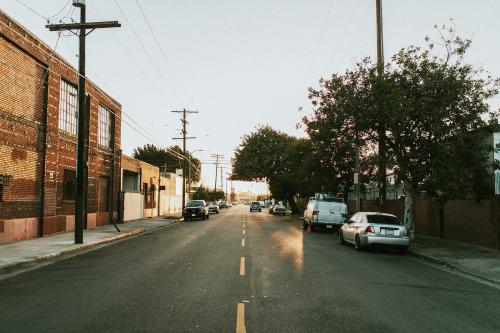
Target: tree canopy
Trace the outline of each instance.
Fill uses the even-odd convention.
[[[132,157],[156,166],[167,172],[175,173],[176,169],[182,168],[182,159],[170,152],[173,151],[181,156],[186,156],[189,161],[193,164],[189,167],[190,163],[186,161],[186,176],[189,182],[199,182],[201,175],[201,161],[188,152],[185,154],[179,146],[173,146],[166,148],[160,148],[151,144],[147,144],[142,147],[135,148],[133,152]]]

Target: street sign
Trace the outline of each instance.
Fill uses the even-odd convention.
[[[178,176],[182,176],[183,174],[183,169],[176,169],[176,175]]]

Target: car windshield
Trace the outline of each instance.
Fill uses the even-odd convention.
[[[260,205],[260,203],[258,202],[252,202],[252,205]]]
[[[393,216],[383,215],[367,215],[367,217],[368,223],[379,224],[398,225],[402,225],[402,222],[397,218]]]
[[[203,201],[191,201],[187,203],[186,207],[202,207],[203,205]]]

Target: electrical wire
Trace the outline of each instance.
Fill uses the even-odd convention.
[[[192,99],[188,93],[187,92],[184,86],[180,80],[176,72],[173,67],[171,62],[168,58],[157,37],[154,31],[153,30],[151,25],[139,1],[140,0],[135,0],[135,1],[138,6],[147,25],[156,43],[156,44],[160,51],[163,57],[174,77],[181,89],[188,99]]]
[[[183,98],[178,95],[168,81],[161,72],[161,71],[153,59],[139,36],[125,13],[122,8],[119,4],[117,0],[113,0],[115,4],[121,13],[134,35],[141,47],[157,73],[168,88],[178,100],[180,102],[184,104],[184,102]]]
[[[305,80],[307,80],[308,76],[309,76],[312,65],[317,55],[320,43],[323,37],[327,24],[330,13],[333,6],[333,1],[335,0],[330,0],[330,2],[327,10],[323,20],[322,26],[315,45],[312,55],[307,67],[305,76]]]
[[[91,83],[92,83],[94,88],[102,93],[102,96],[110,102],[116,108],[121,109],[121,107],[115,100],[111,98],[100,88],[89,79],[88,77],[84,76],[77,72],[75,70],[70,64],[57,58],[52,58],[55,52],[56,51],[49,48],[51,47],[45,46],[53,52],[48,52],[32,41],[25,35],[21,34],[12,27],[1,21],[0,20],[0,24],[9,29],[14,33],[23,38],[29,43],[36,48],[41,52],[48,56],[50,60],[56,61],[63,66],[68,68],[73,71],[74,71],[77,76],[81,76]],[[146,135],[132,125],[119,114],[118,114],[112,110],[109,110],[116,118],[122,121],[132,129],[145,138],[150,141],[157,145],[156,141]],[[49,67],[44,65],[38,62],[33,62],[43,68],[48,72],[52,72],[55,76],[61,76]],[[192,166],[196,168],[188,159],[174,151],[170,149],[167,149],[171,154],[181,159],[187,160]],[[126,116],[130,119],[132,118],[122,111],[122,114]],[[39,80],[39,79],[34,76],[24,73],[24,74],[32,77]],[[7,64],[5,64],[11,68],[16,68]],[[134,121],[136,124],[138,123]]]

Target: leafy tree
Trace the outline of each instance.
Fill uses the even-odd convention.
[[[383,134],[387,152],[387,164],[398,180],[405,184],[405,223],[413,230],[413,199],[419,191],[426,190],[437,197],[441,211],[446,201],[473,193],[486,193],[487,189],[482,181],[487,166],[485,158],[487,146],[477,135],[485,126],[489,108],[487,100],[498,93],[499,82],[463,62],[463,57],[471,42],[457,37],[454,30],[443,27],[440,31],[441,43],[446,51],[445,56],[436,56],[431,53],[435,45],[427,38],[427,49],[411,46],[401,50],[391,58],[382,75],[377,75],[376,66],[368,59],[364,59],[352,70],[348,70],[342,75],[335,74],[328,80],[321,80],[321,89],[309,91],[315,113],[303,120],[315,151],[325,169],[329,170],[337,189],[346,191],[350,188],[354,166],[354,153],[356,144],[360,147],[363,172],[366,181],[376,172],[377,152],[375,145]],[[386,129],[381,134],[380,128]]]
[[[364,59],[352,70],[347,70],[343,75],[335,74],[328,80],[320,79],[320,90],[309,89],[309,95],[314,111],[312,115],[303,118],[302,124],[310,138],[312,149],[318,162],[315,168],[317,176],[330,192],[342,193],[345,199],[353,184],[355,168],[355,162],[356,144],[360,149],[361,173],[361,181],[368,182],[372,177],[375,170],[374,165],[374,143],[377,139],[376,124],[366,122],[366,113],[374,114],[374,86],[376,69],[368,59]]]
[[[208,189],[208,188],[201,186],[193,193],[193,199],[196,200],[204,200],[208,202],[211,201],[217,201],[225,198],[225,193],[222,191],[218,190],[214,192],[214,191]]]
[[[171,151],[175,152],[181,156],[185,156],[190,160],[193,165],[191,165],[186,160],[186,178],[191,182],[199,182],[201,175],[201,161],[188,152],[184,155],[182,149],[178,146],[173,146],[166,148],[160,148],[151,144],[147,144],[142,147],[135,148],[132,156],[135,158],[156,166],[161,168],[162,170],[166,169],[166,172],[170,172],[175,173],[176,169],[182,168],[182,159],[174,155]]]
[[[268,126],[260,127],[256,131],[244,136],[242,142],[235,152],[235,161],[233,167],[233,179],[249,181],[267,181],[273,197],[279,200],[285,200],[289,202],[293,212],[299,212],[296,203],[296,197],[309,196],[314,187],[310,181],[317,179],[309,175],[313,174],[309,168],[311,166],[310,147],[308,140],[296,138],[275,130]]]
[[[428,47],[424,49],[413,46],[401,50],[391,58],[382,81],[386,89],[387,111],[390,116],[386,118],[387,140],[388,148],[395,161],[395,174],[405,185],[405,223],[413,229],[413,198],[420,189],[429,189],[438,196],[441,208],[446,200],[456,198],[472,192],[484,192],[484,188],[477,180],[484,172],[486,166],[484,157],[488,148],[481,139],[474,135],[487,125],[484,119],[489,112],[487,100],[498,93],[498,81],[481,77],[482,72],[465,63],[463,57],[470,44],[470,40],[464,40],[455,36],[453,29],[446,30],[444,26],[445,32],[441,31],[441,42],[447,53],[443,56],[436,56],[431,53],[434,45],[427,37]]]

